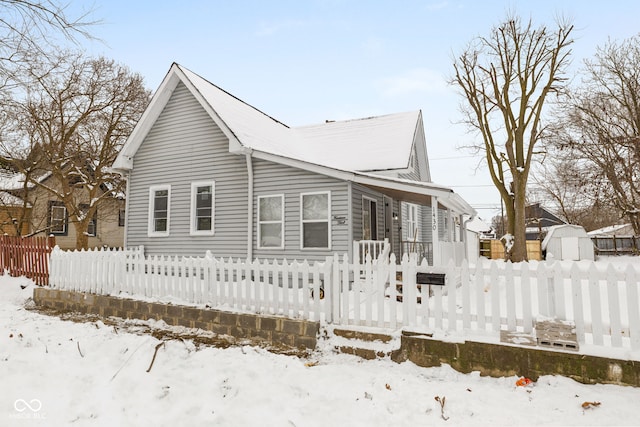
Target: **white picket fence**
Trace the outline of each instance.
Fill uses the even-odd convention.
[[[500,261],[479,260],[474,266],[450,264],[439,269],[405,256],[397,266],[394,254],[373,260],[368,255],[364,264],[352,264],[346,255],[330,257],[323,262],[301,262],[218,259],[209,254],[200,258],[182,257],[143,256],[142,248],[125,251],[63,251],[57,248],[52,251],[50,262],[50,286],[61,289],[199,305],[222,309],[287,316],[344,325],[355,325],[391,329],[408,328],[421,331],[442,331],[470,337],[474,335],[499,336],[501,330],[530,334],[537,319],[574,322],[579,343],[640,350],[640,301],[639,297],[640,275],[632,265],[620,272],[611,266],[602,270],[594,263],[507,263]],[[417,272],[445,274],[445,286],[416,286]]]

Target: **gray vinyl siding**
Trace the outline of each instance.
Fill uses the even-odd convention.
[[[267,259],[277,259],[318,261],[337,253],[342,254],[347,252],[350,244],[348,233],[348,223],[341,224],[333,217],[343,217],[348,219],[348,183],[343,181],[312,172],[258,159],[253,159],[254,183],[254,219],[253,224],[254,258]],[[301,206],[301,193],[330,192],[331,208],[330,216],[331,238],[331,249],[301,249],[301,222],[300,218]],[[284,249],[276,248],[258,248],[258,197],[284,195]]]
[[[362,217],[363,197],[375,200],[377,205],[377,240],[383,240],[385,232],[384,227],[384,204],[383,195],[366,187],[355,184],[354,183],[352,191],[353,239],[351,240],[361,240],[363,237],[363,226]]]
[[[228,153],[228,139],[182,83],[176,88],[165,108],[139,148],[133,162],[134,167],[129,178],[129,189],[127,246],[144,245],[146,255],[165,254],[187,256],[201,256],[209,249],[216,256],[245,257],[247,252],[247,172],[245,158]],[[215,180],[214,236],[191,236],[190,232],[191,182]],[[171,184],[169,237],[148,237],[149,186]]]

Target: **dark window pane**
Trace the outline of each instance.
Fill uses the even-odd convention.
[[[316,223],[303,223],[303,248],[328,248],[328,222],[318,222]]]

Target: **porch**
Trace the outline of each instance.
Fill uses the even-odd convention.
[[[356,229],[352,231],[354,243],[348,254],[351,259],[364,263],[366,254],[370,253],[373,259],[384,253],[388,256],[393,253],[398,261],[405,255],[427,260],[430,265],[446,265],[451,259],[457,266],[465,259],[476,260],[479,250],[467,247],[473,240],[466,229],[466,223],[476,215],[475,210],[464,200],[450,189],[431,183],[376,176],[360,176],[352,191],[362,194],[362,216],[355,216]],[[371,200],[370,195],[374,192],[380,195],[377,201]],[[383,209],[376,208],[382,202]],[[362,226],[362,234],[358,231]],[[388,250],[384,250],[387,244]]]

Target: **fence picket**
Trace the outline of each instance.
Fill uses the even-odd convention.
[[[467,263],[463,263],[461,271],[461,287],[460,289],[462,297],[462,326],[465,331],[471,329],[471,315],[470,311],[471,307],[470,282],[470,278],[469,267]]]
[[[491,299],[491,327],[493,332],[499,332],[501,328],[501,320],[500,297],[500,290],[497,263],[496,261],[492,261],[490,268],[490,291],[489,291]]]
[[[608,311],[609,317],[608,321],[610,328],[611,344],[615,347],[622,347],[622,331],[620,315],[620,301],[617,274],[613,266],[610,263],[606,271],[606,281],[607,285],[606,287],[608,294]]]
[[[474,295],[476,299],[476,304],[475,304],[477,316],[477,329],[481,331],[486,331],[486,315],[485,298],[486,294],[485,290],[484,267],[484,261],[479,258],[475,272],[475,286],[473,286],[475,290]]]
[[[446,286],[448,306],[447,311],[447,330],[454,331],[458,329],[457,322],[457,282],[456,267],[453,259],[450,259],[446,271]]]
[[[505,267],[505,279],[506,301],[506,307],[507,329],[509,331],[516,331],[516,316],[515,293],[515,285],[514,276],[513,265],[511,261],[507,261]]]
[[[629,264],[625,271],[627,310],[628,316],[630,344],[633,351],[640,350],[640,314],[638,310],[640,303],[638,288],[640,284],[638,276],[638,272],[633,266]]]
[[[521,276],[520,285],[521,295],[520,300],[522,308],[523,330],[524,334],[531,334],[533,331],[533,325],[532,310],[533,302],[532,298],[531,287],[529,263],[521,263]]]
[[[589,269],[589,289],[591,312],[591,329],[593,340],[593,344],[598,345],[603,345],[603,326],[602,321],[601,300],[598,271],[594,264],[592,264]]]
[[[570,271],[572,294],[573,322],[574,321],[576,329],[576,335],[579,342],[584,342],[585,336],[585,329],[584,306],[583,298],[582,273],[577,264],[573,264]]]

